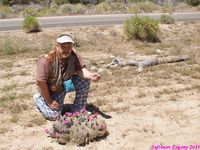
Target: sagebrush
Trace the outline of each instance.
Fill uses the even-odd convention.
[[[159,26],[158,21],[149,17],[141,17],[135,16],[137,17],[132,17],[127,20],[126,21],[124,24],[124,33],[125,35],[129,40],[134,39],[138,39],[144,41],[152,42],[156,42],[158,40],[158,36],[157,35],[159,30]]]
[[[23,26],[22,26],[24,31],[28,33],[32,32],[36,32],[40,31],[40,28],[38,20],[34,17],[33,16],[29,16],[25,18],[23,22]]]

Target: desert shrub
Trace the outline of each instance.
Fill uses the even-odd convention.
[[[10,55],[16,53],[14,51],[15,47],[14,49],[15,45],[11,40],[6,40],[4,44],[3,43],[2,52],[5,54]]]
[[[53,0],[52,3],[54,3],[58,5],[58,6],[68,3],[68,0]]]
[[[0,19],[6,18],[6,15],[4,13],[0,12]]]
[[[0,4],[0,16],[1,20],[3,18],[5,18],[11,14],[12,9],[10,7],[6,6],[1,6]]]
[[[133,13],[134,14],[141,13],[141,11],[139,7],[137,6],[139,5],[132,5],[128,7],[128,13]]]
[[[76,4],[74,8],[73,14],[84,14],[86,11],[86,7],[84,5],[80,4]]]
[[[31,32],[36,32],[40,30],[39,22],[38,21],[35,17],[31,16],[29,16],[24,19],[22,27],[24,31],[28,33]]]
[[[112,8],[108,3],[104,2],[101,3],[97,5],[96,6],[95,8],[96,12],[101,13],[109,12],[113,9]]]
[[[62,13],[73,14],[73,5],[71,4],[63,4],[65,5],[61,5],[59,9],[59,13],[62,14]]]
[[[162,15],[160,18],[160,22],[163,24],[174,24],[175,22],[174,18],[172,16],[168,15]]]
[[[165,5],[163,5],[162,8],[162,12],[165,13],[173,13],[175,10],[175,6],[167,4]]]
[[[26,16],[24,17],[29,16],[40,16],[40,11],[44,9],[45,8],[40,5],[36,4],[30,4],[32,5],[28,5],[23,11],[23,16]]]
[[[27,43],[26,39],[24,39],[13,37],[4,37],[0,42],[0,48],[1,46],[0,53],[3,54],[10,55],[15,54],[22,53],[27,51],[31,49],[30,45],[26,44],[25,45],[25,41]]]
[[[10,5],[11,0],[3,0],[2,3],[4,5]]]
[[[16,14],[24,10],[25,6],[24,6],[17,4],[15,5],[13,5],[12,8],[12,13]]]
[[[158,21],[149,17],[139,17],[135,16],[137,17],[132,17],[127,20],[126,21],[124,24],[124,31],[125,35],[129,40],[134,38],[135,39],[139,39],[143,41],[154,42],[156,42],[158,38],[157,35],[159,29],[158,22]]]
[[[57,14],[57,8],[51,7],[53,8],[44,8],[40,10],[37,14],[37,16],[52,16]]]
[[[146,2],[147,0],[128,0],[128,2],[133,3],[142,2]],[[149,0],[151,2],[155,2],[157,0]]]
[[[81,0],[81,3],[84,4],[93,4],[94,5],[98,3],[98,0]]]
[[[186,0],[186,2],[187,4],[192,6],[196,6],[200,5],[200,0]]]
[[[80,3],[82,1],[80,0],[68,0],[71,4]]]
[[[145,12],[145,13],[150,12],[151,12],[157,9],[157,6],[152,2],[138,2],[140,3],[136,3],[129,6],[128,11],[130,13],[134,13],[135,14]]]
[[[116,12],[125,12],[126,8],[126,7],[123,3],[119,2],[113,2],[115,3],[111,3],[111,5],[110,5],[112,10]]]
[[[139,8],[141,11],[146,13],[151,12],[157,8],[157,6],[152,2],[144,1],[146,2],[140,2],[137,4]]]
[[[24,17],[29,16],[37,16],[38,11],[36,9],[32,8],[25,8],[23,11],[23,16],[26,16]]]
[[[3,0],[3,5],[7,5],[20,4],[25,4],[29,3],[29,0]],[[34,2],[34,1],[33,0],[33,2]]]

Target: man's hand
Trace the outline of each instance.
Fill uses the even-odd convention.
[[[89,71],[87,68],[82,68],[82,70],[77,71],[78,76],[81,78],[88,79],[94,81],[98,81],[100,78],[100,74],[97,74],[99,73]]]
[[[59,103],[54,100],[53,101],[50,105],[49,103],[48,106],[53,110],[59,110],[60,108],[60,107]]]
[[[91,76],[91,80],[94,81],[98,81],[100,78],[101,77],[100,74],[96,73],[92,73]]]

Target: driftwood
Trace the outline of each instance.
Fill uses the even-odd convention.
[[[114,57],[113,60],[112,59],[111,63],[104,65],[103,68],[108,68],[106,69],[113,68],[120,66],[120,67],[127,66],[137,66],[140,68],[136,69],[141,72],[142,71],[144,67],[156,65],[161,64],[167,63],[171,63],[185,61],[191,59],[187,56],[170,56],[166,57],[158,58],[153,58],[145,60],[140,61],[130,60],[122,59],[124,58]]]

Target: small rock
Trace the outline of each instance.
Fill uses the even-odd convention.
[[[156,53],[159,54],[163,53],[162,52],[160,49],[156,49]]]
[[[97,71],[99,69],[97,67],[93,66],[89,69],[92,71]]]
[[[98,64],[105,64],[105,61],[99,61]]]
[[[99,68],[97,72],[100,73],[106,72],[105,71],[105,69],[101,68]]]
[[[113,55],[110,55],[109,58],[112,59],[117,58]]]

